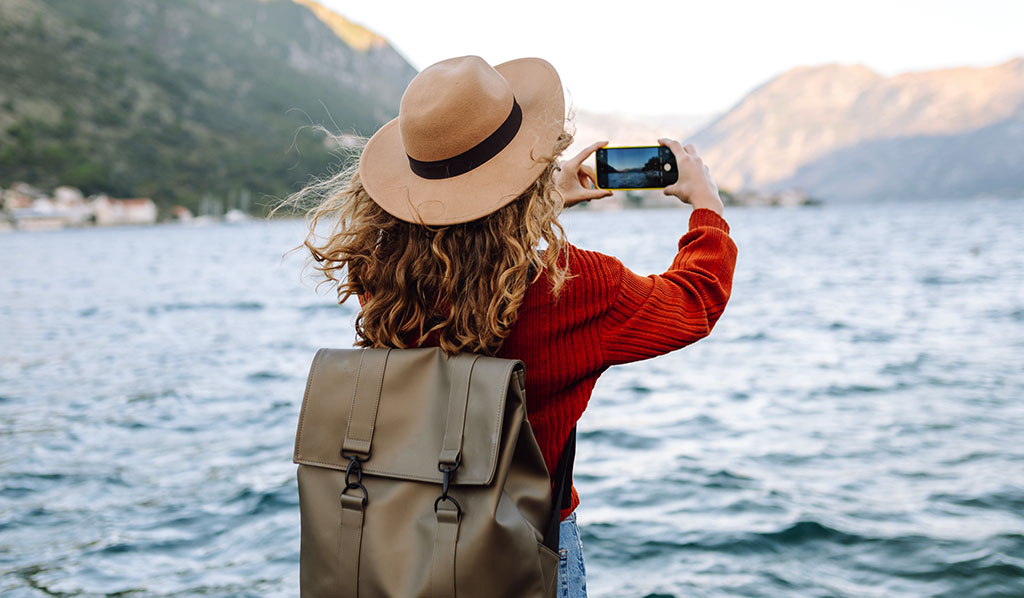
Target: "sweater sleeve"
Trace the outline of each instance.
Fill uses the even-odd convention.
[[[610,276],[619,283],[611,303],[600,323],[600,341],[603,367],[646,359],[681,348],[708,335],[723,312],[730,295],[738,248],[729,235],[729,225],[716,211],[700,207],[691,213],[687,231],[678,241],[678,251],[668,271],[659,275],[638,276],[614,257],[607,261]]]

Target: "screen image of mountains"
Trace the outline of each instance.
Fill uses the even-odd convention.
[[[658,155],[659,147],[630,147],[628,148],[609,148],[604,154],[606,158],[607,170],[607,187],[612,188],[635,188],[662,187],[662,164]]]

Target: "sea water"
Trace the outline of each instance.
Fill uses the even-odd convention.
[[[665,356],[612,368],[601,377],[579,427],[575,483],[591,597],[1022,597],[1024,587],[1024,199],[829,204],[795,209],[726,208],[739,253],[732,298],[710,337]],[[98,229],[0,235],[0,596],[297,596],[300,535],[293,443],[305,377],[316,348],[351,346],[356,301],[339,307],[331,293],[300,276],[302,253],[284,254],[305,236],[301,221],[257,222],[235,225]],[[615,212],[570,210],[562,217],[571,243],[617,256],[638,274],[662,273],[670,264],[690,209]]]

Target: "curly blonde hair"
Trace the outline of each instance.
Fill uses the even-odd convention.
[[[309,251],[324,282],[336,288],[339,305],[354,295],[362,296],[363,306],[355,321],[357,346],[407,348],[412,337],[418,346],[431,332],[438,331],[440,347],[449,355],[462,352],[496,355],[513,326],[529,285],[545,271],[556,302],[566,281],[572,277],[565,254],[566,236],[558,218],[565,204],[553,181],[558,157],[573,141],[572,133],[563,130],[550,154],[535,158],[547,164],[541,175],[513,201],[491,214],[471,222],[442,226],[427,226],[399,220],[378,206],[363,187],[355,159],[345,170],[289,196],[285,203],[295,205],[314,197],[315,205],[306,212],[309,232],[302,245]],[[319,224],[334,221],[326,238],[316,234]],[[537,252],[541,240],[547,244],[544,253]]]

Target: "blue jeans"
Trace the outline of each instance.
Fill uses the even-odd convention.
[[[582,550],[582,544],[576,520],[576,513],[572,512],[566,519],[561,521],[559,531],[559,551],[558,584],[557,598],[586,598],[586,588],[585,569]]]

